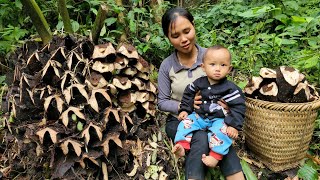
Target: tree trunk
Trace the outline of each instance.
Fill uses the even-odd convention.
[[[92,31],[92,38],[93,42],[97,44],[98,43],[98,39],[100,35],[100,33],[104,23],[104,21],[106,18],[107,13],[108,9],[106,5],[105,4],[101,4],[96,18],[94,24]]]
[[[119,43],[121,42],[125,42],[127,40],[126,29],[125,21],[124,17],[124,13],[122,12],[121,11],[118,15],[118,23],[122,25],[124,27],[123,32],[120,38]],[[116,0],[116,4],[119,6],[123,6],[123,4],[122,0]]]
[[[36,28],[36,29],[40,36],[43,42],[43,44],[47,44],[52,38],[52,36],[49,25],[48,26],[47,22],[44,17],[42,12],[39,7],[35,1],[36,0],[23,0],[21,1],[24,7],[27,11],[27,12]]]
[[[64,0],[58,0],[58,10],[60,15],[61,15],[64,25],[65,31],[68,33],[73,33],[73,31],[69,15],[66,5],[66,1]]]
[[[161,21],[163,12],[163,8],[162,10],[161,5],[163,4],[163,0],[151,0],[150,2],[150,6],[151,6],[155,22],[159,23],[160,25]]]

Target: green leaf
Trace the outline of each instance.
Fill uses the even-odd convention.
[[[129,28],[131,32],[136,32],[136,25],[134,21],[130,20],[129,24]]]
[[[299,178],[303,178],[305,180],[318,180],[318,173],[315,169],[310,166],[306,164],[298,170],[298,176]]]
[[[276,32],[278,30],[280,30],[286,27],[283,25],[279,25],[275,28]]]
[[[149,46],[149,45],[147,45],[145,46],[144,47],[142,50],[144,54],[150,47]]]
[[[253,172],[246,161],[242,160],[240,161],[242,162],[240,162],[243,169],[243,171],[246,177],[246,179],[251,180],[258,180],[258,179]]]
[[[238,13],[238,16],[245,17],[245,18],[254,17],[255,16],[252,10],[251,9],[242,13]]]
[[[77,121],[77,117],[76,114],[72,114],[71,117],[73,121]]]
[[[295,44],[298,42],[296,40],[284,39],[282,39],[282,44],[286,45],[290,45]]]
[[[147,9],[141,8],[134,8],[134,10],[133,8],[134,12],[144,14],[146,10]]]
[[[237,85],[242,89],[245,87],[248,82],[246,81],[240,81],[242,82],[238,82]]]
[[[211,179],[212,180],[225,180],[224,176],[222,174],[220,169],[214,168],[208,168],[206,177]]]
[[[252,41],[251,37],[250,39],[241,39],[239,43],[239,45],[242,45],[250,43]]]
[[[72,21],[71,23],[73,31],[74,32],[78,31],[80,26],[78,22],[76,21]]]
[[[14,123],[14,117],[12,112],[11,115],[9,117],[9,121],[10,123]]]
[[[157,159],[157,155],[158,149],[156,149],[152,152],[151,159],[152,164],[155,164]]]
[[[309,69],[307,68],[317,67],[317,65],[319,61],[319,56],[314,56],[310,58],[305,61],[305,63],[304,68]]]
[[[0,76],[0,84],[3,84],[5,82],[6,76]]]
[[[20,29],[19,27],[15,27],[13,31],[12,32],[11,36],[14,37],[14,38],[17,42],[21,37],[25,36],[26,33],[28,33],[28,31],[24,29]]]
[[[22,2],[21,4],[20,0],[15,0],[15,6],[21,10],[22,10]]]
[[[280,14],[275,16],[274,17],[274,18],[280,21],[285,24],[287,24],[290,19],[288,18],[289,17],[284,14]]]
[[[310,17],[305,17],[306,21],[309,23],[316,18]]]
[[[92,8],[90,9],[92,13],[93,12],[96,16],[98,13],[98,11],[96,9]]]
[[[281,46],[282,40],[281,38],[277,37],[274,38],[274,42],[277,46]]]
[[[308,43],[311,47],[317,47],[317,41],[315,40],[310,40],[309,38]]]
[[[129,11],[128,15],[127,13],[127,18],[130,20],[134,20],[135,19],[134,16],[135,18],[134,13],[133,11]]]
[[[231,31],[228,29],[222,31],[225,32],[227,34],[231,34]]]
[[[295,10],[298,10],[299,8],[299,4],[295,1],[283,1],[283,3],[284,5],[289,7]]]
[[[107,18],[105,21],[105,22],[107,25],[108,26],[109,26],[113,24],[117,21],[117,18],[111,17],[112,18]]]
[[[274,21],[274,19],[268,19],[264,22],[266,23],[270,23]]]
[[[59,20],[57,26],[56,24],[56,29],[59,30],[61,30],[64,24],[63,25],[63,21]]]
[[[106,32],[106,26],[104,24],[101,30],[100,35],[101,36],[103,36]]]
[[[305,18],[303,17],[296,16],[292,16],[291,18],[293,23],[303,23],[307,22]]]
[[[77,124],[77,129],[78,131],[82,131],[83,129],[83,125],[79,120]]]
[[[4,52],[8,52],[11,51],[12,45],[11,46],[11,41],[0,41],[0,50],[4,49],[6,51]]]
[[[238,13],[239,16],[244,17],[248,17],[246,18],[259,16],[273,10],[277,10],[279,8],[275,8],[274,5],[270,4],[266,4],[266,5],[260,7],[256,7],[248,10],[242,13]]]

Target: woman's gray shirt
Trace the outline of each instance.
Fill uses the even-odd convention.
[[[178,106],[182,98],[184,90],[185,90],[186,86],[198,78],[205,75],[201,67],[202,60],[206,50],[206,48],[201,47],[198,45],[195,46],[198,48],[198,53],[196,61],[190,69],[180,64],[178,60],[176,51],[169,56],[161,63],[158,75],[158,109],[162,111],[168,112],[177,118],[178,112]]]

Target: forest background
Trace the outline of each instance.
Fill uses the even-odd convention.
[[[281,65],[288,65],[296,68],[306,75],[309,82],[319,88],[320,84],[320,5],[320,0],[311,0],[307,1],[301,0],[290,1],[286,0],[225,0],[215,1],[201,0],[197,1],[183,0],[178,1],[132,0],[103,1],[95,0],[67,0],[67,6],[71,20],[72,29],[75,34],[83,36],[89,36],[91,30],[101,2],[108,4],[108,14],[100,33],[99,42],[109,41],[116,45],[122,41],[127,41],[134,45],[140,54],[146,58],[151,63],[158,67],[164,58],[172,52],[172,47],[163,34],[161,27],[161,17],[164,11],[170,7],[179,5],[188,8],[194,16],[197,35],[197,42],[205,48],[216,44],[222,44],[231,50],[235,70],[230,78],[241,87],[245,86],[250,76],[257,75],[262,67],[274,68]],[[37,32],[20,0],[0,0],[0,84],[2,97],[4,87],[11,84],[6,84],[6,73],[12,73],[14,64],[8,60],[9,54],[19,47],[27,40],[39,38]],[[53,34],[65,34],[62,18],[58,14],[57,0],[36,0],[45,17]],[[319,160],[320,140],[320,120],[318,116],[309,152],[313,157]],[[319,171],[320,166],[310,162],[304,165]],[[154,73],[154,80],[158,75]]]

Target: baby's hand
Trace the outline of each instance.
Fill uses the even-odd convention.
[[[238,137],[238,130],[230,126],[228,126],[227,129],[227,134],[230,138],[235,139]]]
[[[183,111],[179,114],[178,119],[178,120],[182,120],[187,118],[188,114],[186,111]]]

